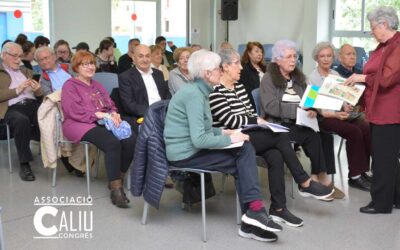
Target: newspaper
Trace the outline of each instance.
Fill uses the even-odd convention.
[[[349,103],[354,106],[358,103],[358,101],[365,89],[365,85],[357,84],[353,87],[342,85],[346,79],[335,75],[329,74],[324,80],[319,90],[319,94],[325,95],[339,99]]]

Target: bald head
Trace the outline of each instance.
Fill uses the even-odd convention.
[[[349,44],[343,44],[339,50],[339,60],[341,64],[341,65],[347,69],[352,70],[356,63],[356,51],[353,46],[352,46]]]
[[[144,72],[148,72],[150,70],[151,60],[151,51],[149,47],[145,45],[141,44],[135,47],[134,58],[135,64],[138,69]]]

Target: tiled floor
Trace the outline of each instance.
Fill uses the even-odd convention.
[[[35,230],[33,219],[35,214],[41,206],[34,206],[35,198],[43,196],[67,196],[74,197],[86,195],[86,181],[65,172],[62,165],[58,174],[58,182],[56,188],[51,188],[51,175],[49,170],[43,168],[39,156],[35,159],[33,167],[37,180],[33,182],[22,182],[19,177],[14,145],[13,149],[14,174],[8,174],[7,144],[0,144],[0,204],[3,208],[2,216],[6,249],[174,249],[230,249],[314,249],[400,249],[400,210],[395,210],[389,215],[365,215],[358,212],[359,207],[369,203],[369,193],[349,188],[346,182],[342,184],[338,175],[335,182],[349,195],[343,200],[336,200],[332,202],[324,202],[302,198],[295,192],[295,199],[288,198],[287,205],[292,212],[304,220],[305,224],[302,228],[290,228],[284,225],[284,230],[278,234],[280,239],[274,243],[264,243],[241,238],[237,234],[238,227],[235,222],[235,192],[232,178],[228,178],[224,193],[220,193],[207,201],[207,221],[208,243],[203,243],[201,239],[201,206],[195,206],[189,210],[181,209],[180,202],[181,196],[174,190],[166,190],[163,195],[160,210],[150,209],[148,224],[144,226],[140,224],[143,205],[143,199],[131,197],[131,209],[119,209],[111,204],[104,173],[97,179],[92,179],[92,194],[94,198],[93,206],[68,206],[56,207],[62,212],[76,216],[83,211],[93,211],[93,227],[91,239],[33,239],[40,234]],[[265,169],[259,169],[265,200],[270,200]],[[57,218],[47,214],[43,220],[45,228],[59,224]],[[214,179],[216,188],[220,189],[220,175],[215,175]],[[302,160],[305,166],[310,165],[303,155]],[[341,162],[347,163],[344,151]],[[33,145],[34,152],[37,156],[37,146]],[[344,164],[344,176],[348,175]],[[288,176],[287,180],[288,188],[290,180]]]

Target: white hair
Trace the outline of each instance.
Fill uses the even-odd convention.
[[[204,73],[208,70],[212,70],[218,67],[219,67],[221,60],[220,56],[214,52],[209,51],[202,49],[192,53],[188,61],[188,69],[191,79],[199,78],[203,78],[204,77]]]
[[[333,43],[327,42],[319,42],[314,48],[312,52],[312,58],[316,61],[318,60],[318,56],[321,51],[322,50],[328,48],[332,49],[333,57],[335,53],[335,47],[331,44]]]
[[[14,42],[7,42],[3,47],[1,51],[1,58],[3,58],[3,54],[5,53],[9,53],[11,52],[11,48],[19,48],[22,52],[22,48],[21,45],[18,44]]]
[[[38,58],[38,54],[44,51],[48,51],[51,55],[55,55],[55,54],[54,50],[50,47],[47,46],[43,46],[37,49],[36,50],[34,54],[34,57],[37,62]]]
[[[379,6],[374,9],[367,14],[367,18],[369,22],[373,22],[382,23],[386,21],[387,22],[389,27],[393,30],[397,30],[398,29],[399,21],[396,11],[394,8],[385,6]]]
[[[218,54],[221,58],[221,65],[225,63],[226,64],[230,64],[234,61],[233,60],[235,57],[239,59],[240,62],[240,55],[236,50],[232,49],[221,49]]]
[[[284,55],[285,50],[290,49],[297,51],[296,44],[295,42],[290,40],[284,39],[285,40],[280,40],[276,42],[272,48],[272,57],[271,61],[276,63],[276,59],[282,59]]]

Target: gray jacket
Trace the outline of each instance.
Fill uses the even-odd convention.
[[[279,67],[276,63],[270,63],[267,68],[267,71],[264,75],[260,85],[261,117],[270,121],[278,123],[285,122],[293,122],[296,118],[298,104],[283,102],[282,98],[287,87],[287,82],[280,72]],[[301,97],[302,97],[307,86],[306,82],[306,78],[304,74],[296,67],[294,71],[291,74],[293,82],[293,88],[296,93]]]
[[[178,69],[180,68],[176,68],[171,71],[170,70],[168,84],[171,95],[173,95],[181,88],[190,81],[186,78],[186,76]]]
[[[47,77],[49,80],[45,79],[43,72],[42,70],[41,75],[39,81],[39,82],[41,85],[42,90],[43,94],[43,96],[46,96],[54,92],[56,90],[54,89],[53,88],[50,79],[49,79],[47,75]],[[75,74],[71,69],[70,64],[65,64],[68,65],[68,69],[69,70],[65,71],[73,77],[75,76]]]

